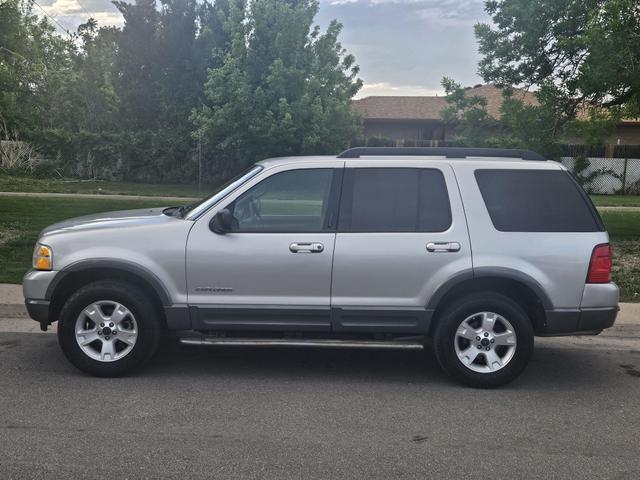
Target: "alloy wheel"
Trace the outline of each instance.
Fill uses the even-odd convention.
[[[75,337],[78,344],[84,353],[92,359],[102,362],[113,362],[121,359],[130,353],[136,344],[138,337],[138,327],[134,316],[130,310],[119,302],[108,300],[94,302],[84,308],[77,318],[75,325]]]

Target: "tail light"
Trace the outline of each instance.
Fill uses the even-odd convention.
[[[597,245],[594,249],[591,258],[587,278],[587,283],[608,283],[611,281],[612,261],[612,249],[609,243]]]

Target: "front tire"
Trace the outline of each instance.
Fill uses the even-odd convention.
[[[506,296],[492,292],[478,292],[466,295],[448,306],[439,316],[434,338],[435,353],[439,363],[444,370],[463,384],[477,388],[495,388],[513,381],[526,367],[532,354],[534,334],[531,322],[524,310],[515,302]]]
[[[58,323],[58,341],[65,355],[71,363],[79,369],[94,376],[111,377],[124,375],[139,367],[151,358],[157,349],[160,337],[160,327],[157,310],[153,303],[143,291],[130,284],[113,281],[99,281],[81,288],[68,299],[61,312]]]

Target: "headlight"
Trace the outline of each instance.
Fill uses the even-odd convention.
[[[33,268],[37,270],[52,270],[52,249],[49,247],[41,244],[37,244],[34,250],[33,259]]]

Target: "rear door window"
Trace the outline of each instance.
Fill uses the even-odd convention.
[[[481,193],[494,226],[498,231],[513,232],[592,232],[603,230],[601,220],[584,192],[566,172],[557,170],[513,170],[479,169],[474,172]]]
[[[443,232],[451,226],[451,212],[445,180],[441,171],[437,169],[399,168],[354,168],[345,170],[344,183],[339,222],[339,231],[346,232]]]

